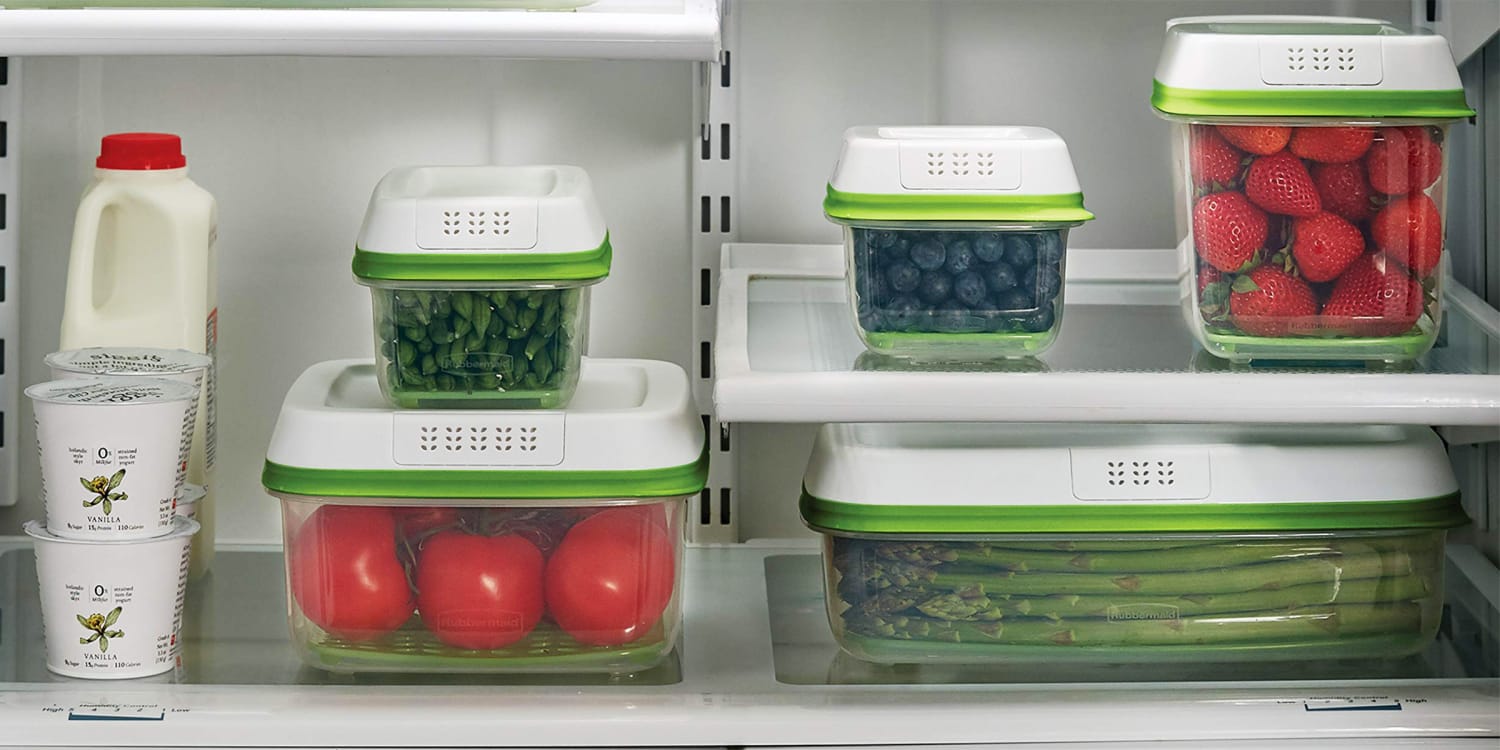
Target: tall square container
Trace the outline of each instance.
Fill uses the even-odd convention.
[[[281,503],[287,566],[288,610],[294,644],[306,664],[342,672],[632,672],[651,667],[671,653],[680,629],[683,528],[686,503],[707,481],[707,457],[701,422],[692,408],[685,373],[673,364],[640,360],[584,360],[578,392],[568,409],[524,412],[394,410],[383,402],[370,361],[346,360],[316,364],[299,378],[287,395],[267,453],[262,483]]]
[[[1158,114],[1171,122],[1183,304],[1189,326],[1207,352],[1233,360],[1412,360],[1432,347],[1440,326],[1447,250],[1444,239],[1447,132],[1452,123],[1472,115],[1445,39],[1435,35],[1406,35],[1387,22],[1358,18],[1222,16],[1170,20],[1151,99]]]
[[[801,511],[807,525],[823,535],[828,619],[844,651],[875,662],[1073,661],[1094,663],[1399,657],[1419,650],[1432,639],[1441,617],[1444,530],[1465,523],[1454,478],[1439,438],[1427,427],[1321,427],[925,425],[828,425],[819,433],[805,477]]]
[[[386,174],[373,193],[354,254],[353,271],[358,282],[371,288],[378,383],[389,404],[406,408],[564,408],[576,388],[587,339],[589,288],[607,277],[613,255],[607,230],[586,172],[572,166],[478,167],[403,167]]]

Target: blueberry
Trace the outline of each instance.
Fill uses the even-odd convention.
[[[951,276],[940,270],[932,270],[922,273],[917,293],[922,300],[932,305],[936,305],[948,299],[953,291],[953,281]]]
[[[985,323],[984,319],[966,310],[951,309],[943,311],[935,315],[932,321],[932,326],[935,331],[943,333],[970,333],[983,331]]]
[[[952,275],[957,276],[971,270],[977,261],[970,242],[960,239],[948,244],[945,265],[946,270]]]
[[[1004,251],[1004,244],[1000,233],[986,232],[979,235],[974,242],[974,252],[978,259],[987,263],[993,263],[998,261],[1002,258]]]
[[[1043,264],[1056,265],[1060,263],[1063,257],[1063,247],[1060,234],[1056,232],[1045,232],[1037,235],[1035,244],[1039,262]]]
[[[910,326],[923,315],[924,309],[919,300],[910,295],[902,295],[897,297],[884,309],[886,330],[901,330]]]
[[[903,293],[914,291],[922,281],[922,273],[916,266],[907,261],[896,261],[885,268],[885,279],[890,288],[896,292]]]
[[[862,230],[868,238],[868,242],[869,246],[875,249],[883,249],[889,247],[895,243],[897,239],[897,233],[890,230]]]
[[[1033,265],[1022,272],[1018,281],[1018,288],[1029,290],[1034,290],[1036,297],[1043,300],[1050,300],[1055,298],[1061,286],[1061,280],[1055,267]]]
[[[983,304],[988,294],[985,281],[978,272],[970,271],[956,277],[953,286],[953,294],[956,300],[969,309],[976,309]]]
[[[1055,319],[1052,305],[1044,305],[1035,312],[1021,319],[1020,326],[1023,331],[1037,333],[1049,330],[1053,325]]]
[[[857,315],[860,326],[866,330],[881,330],[886,316],[883,310],[871,302],[862,299],[856,306]]]
[[[889,264],[897,262],[903,262],[907,260],[909,244],[904,233],[883,231],[883,234],[890,235],[883,245],[871,245],[875,248],[875,257],[883,264]]]
[[[1007,313],[990,310],[981,314],[981,319],[984,331],[997,333],[1012,331],[1016,326],[1016,316]]]
[[[991,293],[999,294],[1015,287],[1017,280],[1016,275],[1011,266],[1002,262],[984,267],[981,272],[982,278]]]
[[[1032,290],[1017,287],[995,295],[995,310],[1015,312],[1029,311],[1037,308],[1036,299]]]
[[[1011,234],[1005,237],[1005,261],[1017,269],[1023,269],[1028,266],[1035,264],[1036,256],[1032,236],[1028,234]]]
[[[923,271],[931,271],[942,267],[946,259],[946,252],[943,244],[932,239],[927,239],[914,243],[910,248],[909,253],[910,261]]]

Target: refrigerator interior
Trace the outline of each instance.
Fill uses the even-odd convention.
[[[218,560],[214,574],[190,591],[184,672],[173,682],[94,683],[51,677],[42,665],[34,570],[19,528],[42,513],[32,419],[25,399],[5,410],[0,483],[0,672],[0,744],[550,746],[900,745],[1181,740],[1248,748],[1265,739],[1331,747],[1500,737],[1500,429],[1500,315],[1500,221],[1495,176],[1500,168],[1500,10],[1483,1],[959,0],[725,0],[718,63],[695,61],[702,51],[663,44],[659,59],[627,41],[591,57],[644,59],[542,59],[522,45],[508,56],[433,54],[431,46],[392,43],[392,56],[371,56],[378,42],[302,56],[274,56],[252,39],[248,56],[47,54],[10,57],[0,95],[7,292],[0,300],[1,380],[9,390],[46,379],[41,356],[56,349],[72,217],[103,133],[160,129],[182,135],[191,177],[219,200]],[[1329,13],[1429,24],[1450,36],[1480,126],[1455,128],[1448,205],[1453,278],[1471,290],[1466,356],[1453,372],[1474,379],[1444,430],[1474,526],[1451,536],[1449,613],[1438,642],[1420,656],[1372,663],[1287,663],[1135,668],[873,667],[839,655],[824,620],[815,541],[798,518],[796,499],[816,424],[757,417],[753,405],[735,404],[743,418],[710,424],[711,484],[691,509],[684,636],[673,661],[620,680],[348,676],[302,667],[287,640],[278,504],[259,485],[266,445],[286,388],[313,362],[372,355],[369,296],[350,276],[349,259],[371,187],[392,167],[419,164],[576,164],[590,173],[616,250],[611,277],[593,290],[589,355],[665,359],[688,370],[703,414],[712,415],[726,280],[740,251],[744,267],[817,277],[836,298],[838,227],[822,217],[821,198],[844,128],[862,124],[1036,124],[1066,139],[1095,220],[1073,231],[1068,294],[1081,279],[1097,303],[1169,304],[1175,235],[1166,125],[1150,111],[1150,82],[1167,18],[1220,13]],[[1171,368],[1186,370],[1193,344],[1172,310],[1134,322],[1137,336],[1163,320]],[[1085,316],[1070,322],[1057,349],[1085,333]]]

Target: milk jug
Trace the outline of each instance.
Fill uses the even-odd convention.
[[[61,350],[93,346],[141,346],[178,348],[215,355],[217,332],[216,277],[216,204],[211,195],[189,179],[179,136],[159,133],[123,133],[104,136],[93,180],[85,190],[76,215],[67,279],[60,342]],[[203,529],[193,540],[193,577],[206,571],[213,555],[214,487],[211,481],[215,447],[215,363],[204,376],[187,480],[208,487],[207,495],[199,502],[196,517]]]

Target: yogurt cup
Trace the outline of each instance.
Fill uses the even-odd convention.
[[[74,349],[50,353],[44,359],[53,380],[88,378],[154,377],[185,383],[201,391],[205,374],[214,363],[209,355],[178,349],[111,346]],[[195,400],[190,407],[188,419],[194,422],[200,403]]]
[[[178,516],[195,520],[199,507],[198,503],[206,496],[206,488],[200,485],[184,483],[175,501],[174,513]]]
[[[27,522],[23,528],[34,541],[48,669],[64,676],[95,679],[125,679],[156,675],[173,670],[179,664],[182,617],[191,538],[200,526],[190,519],[177,518],[168,534],[144,541],[87,541],[63,538],[52,533],[39,521]]]
[[[52,381],[31,386],[24,393],[33,400],[48,530],[57,536],[74,539],[103,540],[145,539],[172,532],[174,501],[185,478],[192,431],[191,406],[197,402],[198,390],[189,384],[154,378],[115,377]]]

